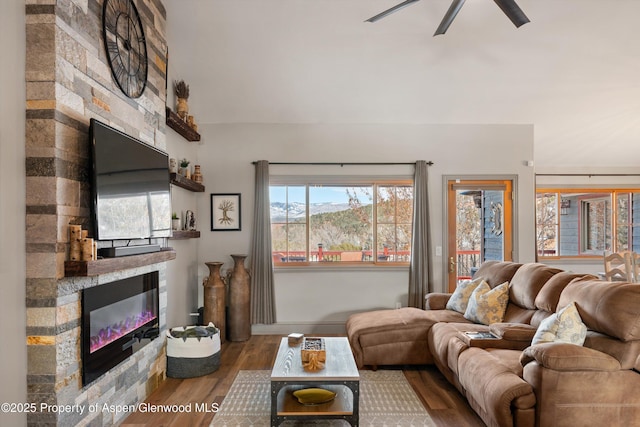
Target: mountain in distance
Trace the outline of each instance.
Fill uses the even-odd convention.
[[[295,202],[287,204],[280,202],[272,202],[270,205],[270,212],[272,221],[281,222],[285,220],[287,212],[289,212],[289,219],[305,218],[305,204]],[[350,209],[349,203],[341,203],[325,202],[323,203],[313,203],[309,205],[310,210],[309,215],[312,216],[318,214],[342,211]]]

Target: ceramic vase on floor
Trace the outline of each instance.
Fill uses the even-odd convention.
[[[220,274],[220,270],[224,262],[205,262],[210,271],[209,276],[205,279],[203,284],[204,288],[204,306],[203,319],[205,325],[211,322],[220,330],[220,342],[225,343],[225,332],[226,328],[225,315],[226,306],[225,299],[225,285]]]
[[[247,255],[233,254],[231,256],[234,261],[234,267],[230,274],[229,289],[229,314],[228,318],[229,336],[230,341],[247,341],[251,336],[250,305],[250,275],[244,264]]]

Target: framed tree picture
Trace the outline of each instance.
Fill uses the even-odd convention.
[[[235,193],[217,194],[211,193],[211,231],[241,231],[241,193]]]

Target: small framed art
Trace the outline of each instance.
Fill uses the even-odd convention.
[[[217,194],[211,193],[211,231],[241,231],[241,193],[235,193]]]

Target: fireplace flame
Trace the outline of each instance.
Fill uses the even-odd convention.
[[[109,325],[99,330],[97,334],[90,337],[90,353],[94,352],[114,341],[157,318],[152,311],[146,311],[137,315],[130,316],[116,324]]]

